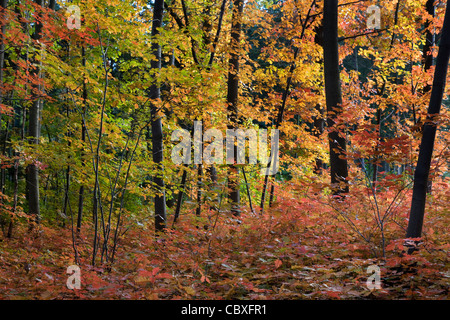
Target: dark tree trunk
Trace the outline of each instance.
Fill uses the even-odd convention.
[[[424,71],[428,71],[433,64],[433,60],[432,49],[435,43],[435,36],[433,32],[429,30],[430,24],[431,26],[431,21],[427,20],[424,26],[426,29],[426,37],[425,42],[422,53],[422,62],[424,67]],[[427,0],[426,6],[426,10],[428,14],[430,14],[434,19],[435,15],[435,8],[434,4],[435,0]],[[431,91],[431,85],[427,84],[424,89],[424,93]]]
[[[323,39],[324,61],[325,90],[327,110],[327,123],[329,131],[328,135],[330,152],[330,161],[331,183],[336,185],[335,194],[348,193],[348,172],[347,161],[344,157],[346,156],[346,139],[340,135],[335,125],[335,120],[342,111],[342,99],[340,79],[339,66],[338,35],[338,0],[324,0],[323,25]],[[339,184],[344,181],[344,186]]]
[[[275,187],[274,182],[276,181],[272,181],[270,192],[269,201],[269,207],[272,207],[274,199],[275,199],[274,193]]]
[[[253,206],[250,190],[248,182],[244,168],[242,168],[242,172],[244,180],[246,187],[247,195],[251,212],[254,214],[255,214],[255,212]]]
[[[233,0],[233,7],[231,33],[231,51],[229,61],[229,67],[227,87],[227,95],[228,129],[235,129],[238,125],[238,104],[239,82],[239,47],[241,28],[241,22],[244,4],[243,0]],[[239,215],[240,211],[239,207],[240,203],[239,180],[238,173],[238,168],[234,165],[228,166],[228,197],[232,207],[231,210],[234,215]],[[233,162],[236,163],[237,151],[236,143],[234,149],[234,157]]]
[[[155,207],[155,228],[156,232],[165,230],[166,224],[166,205],[163,174],[164,170],[162,163],[163,159],[163,135],[161,118],[157,114],[157,109],[156,105],[152,104],[151,109],[151,118],[152,148],[153,160],[158,170],[152,181],[156,184],[156,194],[154,199]],[[162,27],[164,0],[155,0],[151,35],[154,37],[159,34],[158,28]],[[161,66],[161,48],[157,40],[154,40],[152,44],[152,50],[155,58],[151,63],[151,68],[160,70]],[[155,83],[150,86],[150,99],[156,99],[160,98],[160,87]]]
[[[431,23],[428,19],[425,24],[426,32],[426,36],[425,43],[423,49],[422,61],[425,73],[429,70],[433,64],[434,59],[432,53],[432,49],[435,44],[435,36],[433,32],[429,30]],[[431,15],[434,19],[435,15],[435,6],[434,4],[435,0],[428,0],[426,4],[426,9],[427,13]],[[432,179],[430,176],[427,183],[427,192],[431,194],[432,188]],[[431,85],[426,84],[423,90],[423,94],[428,93],[431,89]]]
[[[414,182],[410,216],[406,236],[408,238],[416,238],[421,237],[425,210],[427,188],[427,184],[431,163],[437,126],[435,117],[439,115],[442,103],[447,76],[447,72],[450,55],[450,7],[447,3],[443,27],[441,33],[441,37],[434,75],[430,100],[427,114],[427,118],[423,127],[423,133],[419,151],[418,160],[414,175]]]

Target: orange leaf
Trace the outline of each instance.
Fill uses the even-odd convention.
[[[277,269],[282,265],[282,261],[279,259],[278,258],[275,262],[275,268]]]

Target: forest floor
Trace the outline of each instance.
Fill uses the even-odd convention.
[[[155,239],[152,223],[123,222],[127,230],[120,240],[114,263],[91,266],[92,250],[92,231],[85,226],[76,244],[81,272],[81,289],[67,289],[67,268],[75,263],[71,228],[40,225],[29,232],[25,226],[16,227],[12,239],[0,238],[0,299],[449,299],[450,270],[448,225],[450,218],[448,214],[428,214],[427,236],[419,250],[408,256],[404,251],[403,230],[394,230],[386,235],[385,257],[373,257],[377,249],[375,232],[373,240],[365,241],[349,227],[349,223],[332,214],[333,210],[316,199],[287,197],[277,202],[261,216],[245,212],[237,219],[224,213],[208,212],[201,219],[185,212],[175,228]],[[380,270],[381,289],[368,289],[367,282],[372,273],[366,269],[372,265],[378,266]],[[432,237],[433,232],[438,230],[440,223],[445,236]]]

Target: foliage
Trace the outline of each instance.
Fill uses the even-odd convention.
[[[1,11],[1,42],[4,53],[0,92],[0,299],[438,299],[448,299],[449,267],[449,114],[448,101],[436,121],[439,125],[431,171],[432,192],[428,195],[424,231],[417,251],[407,255],[404,236],[410,208],[414,167],[429,98],[434,66],[425,69],[423,59],[426,30],[438,34],[442,27],[444,7],[438,0],[435,18],[426,12],[424,1],[378,1],[382,11],[380,30],[367,30],[366,1],[339,3],[339,28],[343,113],[336,116],[336,129],[347,141],[350,193],[343,198],[332,197],[334,186],[329,183],[327,129],[319,126],[326,119],[321,34],[322,1],[302,0],[268,1],[245,1],[240,48],[231,48],[232,3],[225,2],[221,23],[222,1],[198,0],[166,0],[163,25],[158,36],[151,38],[153,7],[146,1],[71,1],[81,9],[81,29],[68,29],[66,3],[58,3],[55,10],[28,0],[10,0],[6,9]],[[192,129],[194,120],[202,120],[204,128],[225,130],[229,124],[226,100],[229,55],[236,49],[240,53],[238,123],[243,128],[273,128],[285,94],[286,106],[280,125],[280,172],[273,178],[274,202],[259,216],[264,178],[259,173],[262,164],[243,165],[248,183],[241,182],[241,216],[232,216],[227,198],[227,164],[216,164],[217,180],[210,179],[210,166],[204,164],[203,176],[194,165],[175,165],[171,160],[171,134],[176,128]],[[28,213],[26,171],[29,163],[39,166],[41,218],[39,225]],[[160,193],[151,177],[163,175],[168,209],[167,229],[155,237],[152,199]],[[151,106],[156,106],[163,123],[164,171],[152,162]],[[29,109],[37,99],[42,100],[39,145],[28,141]],[[82,269],[82,290],[66,289],[67,266],[77,264]],[[368,265],[381,266],[382,290],[368,290],[366,284]],[[151,68],[153,42],[161,44],[162,66],[157,70]],[[161,90],[161,99],[149,100],[149,88],[156,83]],[[183,203],[178,221],[172,224],[179,194]],[[41,39],[33,36],[41,23]],[[438,49],[433,45],[431,55],[435,57]],[[187,184],[180,182],[186,172]],[[201,215],[194,214],[200,205]]]

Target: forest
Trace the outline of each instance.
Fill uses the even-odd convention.
[[[438,0],[95,0],[0,0],[0,300],[448,300],[450,279],[450,167],[450,103],[447,71],[450,57],[450,3]]]

